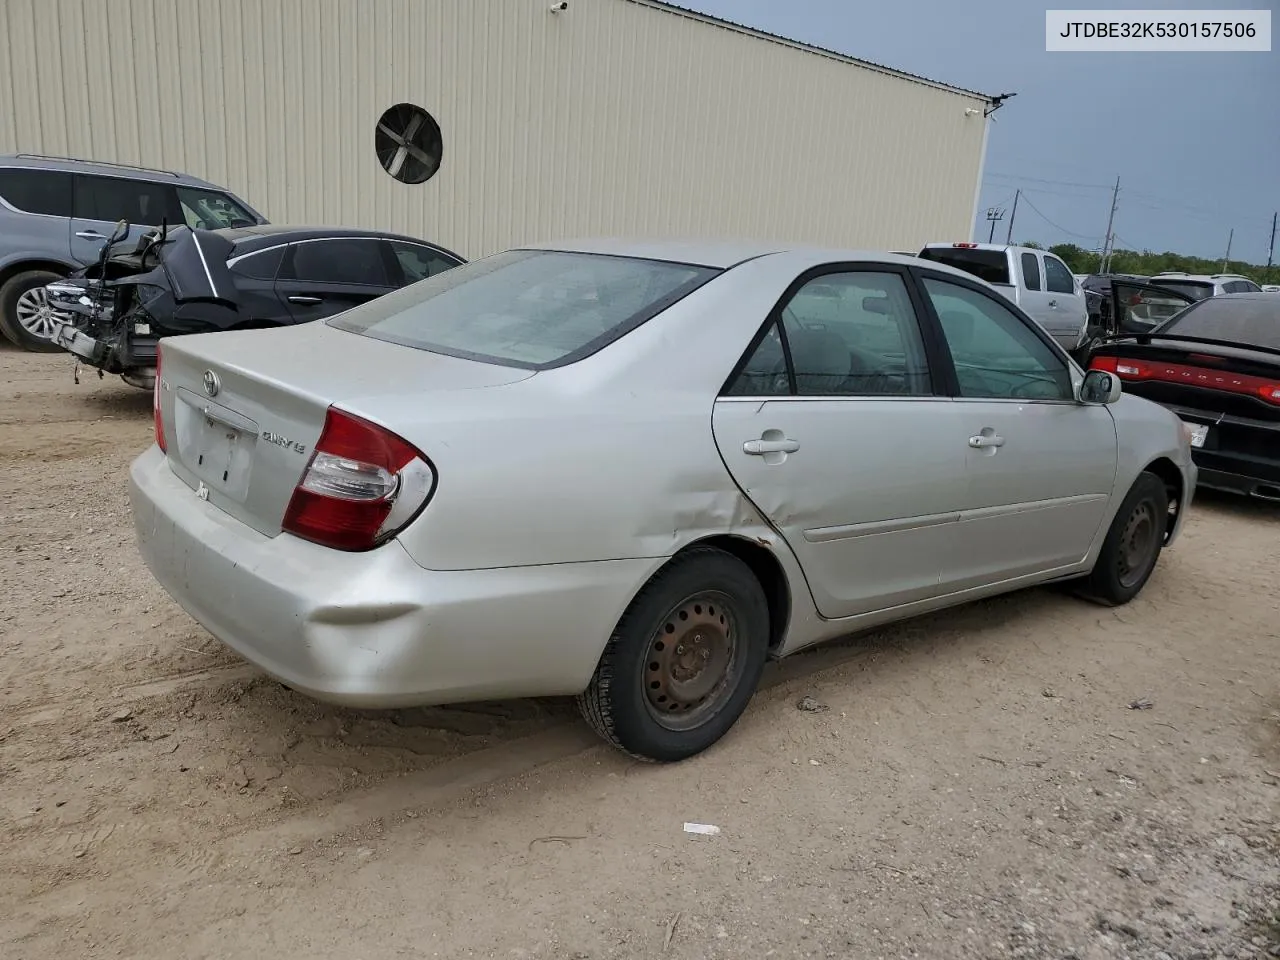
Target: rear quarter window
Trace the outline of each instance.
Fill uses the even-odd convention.
[[[8,205],[21,212],[68,218],[72,216],[72,174],[43,170],[16,168],[0,168],[0,196]]]
[[[959,269],[989,283],[1007,285],[1011,283],[1008,256],[1004,251],[967,248],[937,247],[927,247],[920,253],[920,258]]]

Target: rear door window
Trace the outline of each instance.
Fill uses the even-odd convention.
[[[32,169],[6,168],[0,170],[0,197],[10,206],[22,212],[49,216],[68,217],[72,216],[72,175],[68,173]]]
[[[929,395],[933,389],[917,318],[904,280],[896,273],[852,271],[819,276],[802,286],[780,313],[798,395],[878,396],[883,395]]]
[[[1035,253],[1023,252],[1021,256],[1021,261],[1025,288],[1032,291],[1038,291],[1042,290],[1041,283],[1039,259]]]
[[[75,175],[74,216],[81,219],[111,222],[123,219],[132,224],[159,226],[165,219],[171,225],[185,222],[179,212],[175,189],[170,185],[148,181],[86,175]]]
[[[292,246],[280,274],[280,279],[320,283],[386,286],[389,282],[383,251],[384,241],[377,238],[348,237],[299,242]]]
[[[1002,250],[979,249],[968,247],[927,247],[920,253],[920,258],[947,265],[961,270],[989,283],[1009,285],[1011,281],[1007,254]]]
[[[1046,289],[1050,292],[1071,294],[1075,292],[1074,278],[1066,266],[1059,260],[1052,256],[1044,255]]]

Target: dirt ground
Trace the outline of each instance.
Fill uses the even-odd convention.
[[[1280,510],[1205,494],[1140,599],[1114,612],[1050,591],[1029,591],[888,629],[775,665],[743,722],[713,751],[678,766],[638,765],[596,744],[564,701],[364,713],[318,705],[254,673],[201,630],[156,587],[135,553],[125,487],[128,462],[150,442],[150,396],[112,379],[73,383],[69,358],[0,351],[0,956],[10,960],[85,958],[767,958],[1243,958],[1280,956]],[[685,834],[685,821],[718,825],[715,837]]]

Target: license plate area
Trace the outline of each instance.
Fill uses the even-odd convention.
[[[1192,448],[1199,449],[1204,447],[1209,435],[1210,427],[1209,425],[1200,424],[1184,421],[1190,429],[1190,445]]]
[[[258,432],[257,423],[240,414],[179,388],[175,408],[175,432],[179,456],[182,462],[208,490],[217,492],[239,503],[243,503],[248,492]]]

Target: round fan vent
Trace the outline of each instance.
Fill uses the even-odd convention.
[[[409,103],[400,103],[388,109],[379,120],[375,132],[375,146],[379,161],[388,174],[406,184],[424,183],[438,171],[442,156],[442,135],[438,123],[425,109]]]

